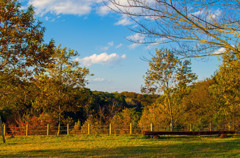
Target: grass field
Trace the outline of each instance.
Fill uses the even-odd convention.
[[[202,136],[168,137],[166,136],[159,139],[148,139],[142,136],[89,136],[85,135],[85,136],[30,136],[26,137],[20,136],[12,138],[7,136],[7,144],[0,143],[0,157],[240,157],[240,136],[234,135],[230,136],[227,138],[220,138],[216,136]]]

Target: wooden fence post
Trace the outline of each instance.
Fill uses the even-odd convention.
[[[59,122],[58,127],[57,136],[61,135],[60,134],[61,126]]]
[[[89,136],[91,132],[90,129],[90,124],[88,124],[88,134]]]
[[[49,136],[50,126],[51,125],[47,124],[47,136]]]
[[[29,132],[29,125],[27,123],[26,128],[26,136],[28,136]]]
[[[6,124],[4,122],[3,126],[4,136],[6,136]]]
[[[212,122],[210,122],[210,131],[212,131]]]
[[[113,134],[112,133],[112,127],[110,122],[109,127],[109,135]]]
[[[190,124],[190,131],[192,131],[192,124]]]
[[[150,127],[150,131],[153,131],[153,124],[151,122]]]
[[[130,135],[132,135],[132,123],[130,123]]]
[[[68,136],[70,132],[69,131],[69,124],[67,124],[67,134]]]

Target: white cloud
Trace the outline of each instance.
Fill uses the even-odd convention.
[[[109,7],[105,5],[103,6],[102,6],[97,9],[97,13],[102,16],[106,15],[111,11]]]
[[[112,10],[123,12],[127,12],[130,14],[136,14],[136,15],[140,13],[142,14],[146,13],[147,14],[150,12],[148,11],[150,10],[139,7],[138,6],[144,5],[141,3],[143,3],[147,6],[156,6],[156,0],[144,0],[137,2],[138,1],[126,0],[120,0],[114,1],[118,4],[117,5],[112,3],[107,0],[103,0],[105,3],[105,5],[101,6],[98,8],[97,9],[97,13],[100,15],[106,15],[110,13],[111,13]],[[126,15],[122,15],[121,19],[117,22],[116,21],[115,25],[122,25],[124,26],[133,24]]]
[[[120,43],[120,44],[115,47],[117,49],[123,46],[124,45]]]
[[[103,78],[96,78],[92,80],[96,82],[102,82],[106,80]]]
[[[107,5],[99,7],[98,9],[98,13],[102,15],[104,15],[108,14],[111,10],[111,9],[116,10],[128,11],[134,14],[135,12],[135,14],[144,12],[143,8],[138,7],[138,5],[142,5],[143,2],[146,5],[150,5],[148,6],[154,5],[156,4],[156,0],[149,0],[145,1],[147,0],[136,2],[138,1],[126,0],[118,0],[115,2],[119,5],[115,5],[107,0],[104,0],[105,4],[107,4]],[[137,7],[134,7],[135,6]]]
[[[128,46],[130,47],[128,48],[133,49],[139,46],[141,44],[137,43],[134,43]]]
[[[190,14],[191,15],[198,17],[204,18],[208,21],[213,21],[219,18],[220,17],[222,13],[220,9],[214,10],[210,10],[204,9],[206,10],[200,10]]]
[[[114,42],[112,41],[108,43],[109,46],[113,46],[114,44]]]
[[[190,14],[194,16],[199,16],[203,14],[204,12],[204,10],[202,10],[192,13]]]
[[[122,15],[122,19],[115,23],[115,25],[122,25],[125,26],[133,24],[132,23],[127,17],[123,16]]]
[[[146,36],[139,33],[136,33],[136,34],[128,36],[127,39],[133,41],[143,41],[145,37]]]
[[[146,49],[152,49],[150,48],[155,47],[160,44],[166,41],[168,39],[164,37],[160,38],[155,39],[155,42],[152,43],[148,45],[147,45]]]
[[[110,42],[108,42],[107,46],[103,47],[101,50],[105,51],[109,50],[109,48],[114,46],[114,42],[112,41]]]
[[[49,12],[55,14],[70,14],[82,16],[90,13],[94,5],[101,2],[99,0],[95,1],[97,0],[29,0],[29,5],[33,5],[36,9],[36,13],[42,16]]]
[[[132,44],[128,47],[131,49],[133,49],[137,47],[142,43],[144,43],[145,35],[139,34],[141,33],[136,33],[136,34],[128,36],[127,39],[133,42],[136,42]]]
[[[147,49],[151,49],[151,48],[156,46],[160,44],[157,43],[153,43],[149,44],[146,48]]]
[[[216,54],[216,55],[225,53],[226,49],[226,48],[223,47],[219,49],[212,54]]]
[[[209,21],[214,20],[220,17],[222,13],[220,9],[215,10],[217,11],[211,11],[207,17],[208,22]]]
[[[125,54],[120,56],[121,55],[119,55],[115,53],[110,54],[108,55],[107,53],[103,53],[98,55],[96,54],[94,54],[91,56],[80,59],[79,58],[75,59],[77,61],[81,63],[86,66],[90,66],[94,64],[116,64],[120,61],[126,58],[126,55]]]

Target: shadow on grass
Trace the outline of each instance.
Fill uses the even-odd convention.
[[[101,148],[89,150],[90,149],[81,149],[75,148],[60,150],[33,150],[29,151],[21,152],[14,154],[9,153],[1,156],[2,157],[240,157],[240,143],[239,139],[233,140],[227,140],[223,142],[203,143],[205,142],[194,143],[192,142],[188,143],[184,143],[184,140],[181,139],[182,143],[178,143],[162,144],[161,143],[152,145],[138,146],[127,147],[107,148]]]

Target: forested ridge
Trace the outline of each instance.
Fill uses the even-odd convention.
[[[99,125],[107,125],[111,123],[114,126],[132,123],[134,125],[143,127],[152,123],[165,129],[174,130],[180,130],[185,128],[191,124],[194,125],[194,130],[200,130],[212,123],[215,129],[228,129],[230,123],[232,129],[240,130],[240,58],[240,53],[236,53],[239,48],[233,53],[231,49],[226,49],[225,53],[221,54],[222,62],[217,71],[211,77],[201,81],[197,81],[197,75],[191,69],[191,61],[181,59],[176,56],[176,50],[162,49],[157,49],[156,53],[149,62],[149,67],[145,75],[145,84],[142,88],[142,93],[128,92],[116,92],[112,93],[97,91],[93,91],[87,88],[87,77],[92,75],[89,69],[81,66],[78,62],[74,61],[74,57],[78,56],[78,52],[60,45],[56,47],[53,40],[47,43],[43,40],[45,28],[34,17],[34,11],[31,6],[25,11],[20,11],[20,3],[14,0],[0,0],[1,4],[0,9],[0,102],[0,114],[4,123],[10,126],[24,126],[27,124],[34,126],[52,124],[59,127],[67,124],[84,126],[88,123]]]

